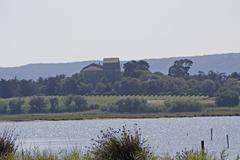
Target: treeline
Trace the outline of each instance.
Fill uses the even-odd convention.
[[[109,81],[106,77],[102,77],[97,83],[90,83],[82,73],[77,73],[70,77],[66,77],[65,75],[59,75],[54,77],[44,78],[40,77],[37,81],[31,80],[24,80],[12,79],[8,80],[2,79],[0,81],[0,97],[4,98],[34,96],[81,95],[194,95],[215,96],[224,91],[231,90],[239,95],[240,91],[240,73],[235,72],[229,75],[222,73],[218,73],[211,71],[204,73],[200,71],[198,74],[190,75],[189,71],[193,63],[191,60],[185,59],[176,61],[169,69],[168,75],[165,75],[159,72],[154,73],[150,72],[148,63],[144,61],[131,61],[124,64],[124,69],[119,79],[115,81]]]
[[[94,110],[111,113],[148,113],[171,112],[199,112],[203,110],[205,106],[197,101],[195,100],[178,99],[172,100],[165,100],[163,104],[155,104],[149,103],[148,99],[138,98],[124,98],[120,99],[115,102],[105,104],[100,106],[100,105],[94,103],[89,104],[85,97],[79,96],[49,96],[51,97],[43,96],[35,96],[31,97],[19,98],[4,99],[0,100],[0,114],[15,114],[38,113],[53,113],[74,112],[78,112]]]
[[[127,99],[122,99],[118,101],[115,103],[106,105],[106,106],[99,108],[104,112],[126,113],[149,113],[168,112],[201,112],[205,107],[204,105],[199,102],[192,100],[177,99],[175,100],[168,100],[164,101],[164,104],[160,105],[156,105],[148,103],[147,100],[143,99],[129,98],[125,98]]]
[[[32,96],[34,97],[24,98],[16,98],[5,100],[1,100],[0,103],[0,114],[13,114],[34,113],[51,113],[70,112],[77,112],[97,109],[100,107],[97,105],[89,105],[84,97],[78,96],[70,96],[58,97],[54,97]]]
[[[125,98],[127,99],[122,99],[116,102],[117,103],[108,104],[100,108],[102,110],[100,111],[107,112],[124,113],[154,113],[163,111],[161,107],[162,106],[156,106],[149,104],[148,104],[146,99],[132,98]]]

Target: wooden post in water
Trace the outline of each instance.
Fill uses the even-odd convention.
[[[204,141],[202,139],[201,144],[201,150],[204,151],[205,150]]]
[[[211,127],[211,142],[213,139],[213,129]]]
[[[229,148],[229,137],[230,136],[226,135],[227,145],[228,150]]]

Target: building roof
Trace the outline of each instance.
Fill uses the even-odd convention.
[[[119,63],[119,58],[104,58],[103,60],[103,64],[110,63]]]
[[[103,67],[99,64],[93,63],[89,65],[88,65],[81,70],[83,71],[103,71]]]

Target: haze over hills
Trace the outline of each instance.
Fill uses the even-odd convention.
[[[229,54],[224,54],[206,55],[202,56],[182,57],[165,58],[153,59],[144,59],[149,63],[151,72],[158,72],[167,73],[169,68],[174,62],[174,61],[182,58],[186,58],[191,59],[194,63],[190,71],[193,74],[198,73],[198,71],[202,71],[206,73],[210,70],[217,72],[224,72],[227,74],[234,72],[240,72],[240,53],[227,53]],[[87,61],[67,63],[63,63],[41,64],[32,64],[16,67],[0,67],[0,78],[7,79],[15,78],[20,79],[37,79],[40,77],[47,78],[45,77],[53,76],[61,74],[66,74],[64,75],[70,76],[73,74],[78,73],[85,66],[92,63],[98,63],[103,61],[93,60],[95,61]],[[127,61],[121,61],[122,65]]]

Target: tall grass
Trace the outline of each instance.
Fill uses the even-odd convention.
[[[123,126],[122,129],[116,130],[112,129],[114,128],[109,128],[106,132],[102,132],[102,134],[97,140],[96,139],[91,152],[93,156],[94,159],[99,160],[149,160],[153,158],[153,153],[151,153],[150,148],[149,146],[145,144],[147,140],[143,139],[142,140],[140,129],[136,129],[133,131],[127,130],[125,126]]]
[[[136,126],[134,130],[128,130],[125,125],[120,129],[116,130],[112,128],[110,128],[105,131],[101,131],[101,135],[96,138],[98,139],[93,140],[94,144],[91,146],[86,154],[82,154],[79,150],[74,149],[70,152],[62,153],[55,153],[40,151],[17,151],[16,138],[12,132],[6,131],[0,134],[0,160],[226,160],[228,159],[227,155],[225,151],[221,152],[219,157],[211,154],[205,151],[194,151],[192,150],[188,151],[184,151],[173,156],[166,155],[164,156],[156,156],[151,152],[151,148],[147,143],[146,145],[146,140],[142,138],[141,133],[141,129]],[[236,160],[240,159],[238,156]]]
[[[10,155],[14,155],[17,149],[16,141],[17,137],[12,133],[15,131],[6,130],[0,134],[0,155],[1,159],[2,159],[9,156]]]
[[[198,151],[190,150],[188,151],[187,150],[180,152],[176,153],[176,155],[174,156],[164,155],[166,156],[159,157],[159,160],[229,160],[228,154],[227,156],[225,149],[221,152],[220,152],[219,156],[211,154],[206,151],[201,151],[203,150]],[[230,159],[233,160],[240,160],[240,157],[238,156],[234,159]]]

